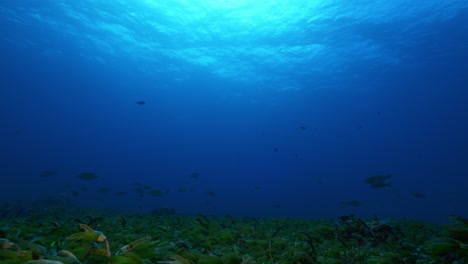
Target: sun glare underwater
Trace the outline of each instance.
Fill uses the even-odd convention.
[[[423,263],[468,263],[468,8],[468,0],[360,1],[346,0],[40,0],[0,0],[0,176],[0,263],[33,263],[37,260],[54,260],[63,263]],[[23,235],[41,230],[56,229],[36,239]],[[75,258],[51,253],[52,248],[75,254]],[[159,253],[138,252],[156,245]],[[34,242],[45,249],[32,250]],[[152,232],[137,226],[153,226]],[[84,232],[76,233],[78,223]]]

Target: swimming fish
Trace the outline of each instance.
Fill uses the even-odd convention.
[[[101,177],[93,173],[89,172],[83,172],[85,173],[81,173],[76,176],[78,178],[82,180],[93,180],[98,178]]]

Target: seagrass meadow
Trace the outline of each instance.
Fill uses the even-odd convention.
[[[154,214],[145,215],[120,213],[93,209],[71,208],[46,208],[19,212],[11,208],[1,210],[0,227],[0,263],[5,264],[80,264],[144,264],[246,264],[253,263],[276,264],[298,263],[305,264],[351,264],[358,263],[381,264],[403,263],[407,264],[420,263],[450,263],[457,264],[468,263],[468,219],[452,216],[450,224],[440,225],[414,220],[380,219],[361,219],[352,214],[341,216],[336,219],[318,219],[314,220],[236,217],[227,216],[221,217],[202,215],[193,216]]]

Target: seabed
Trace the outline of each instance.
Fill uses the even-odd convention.
[[[414,220],[382,219],[361,219],[352,214],[341,216],[336,219],[320,219],[312,220],[283,218],[279,219],[268,218],[260,219],[245,217],[240,218],[228,216],[218,217],[203,215],[189,216],[177,215],[171,208],[162,208],[145,215],[113,212],[75,207],[56,207],[33,209],[2,207],[0,211],[0,263],[5,264],[27,263],[32,264],[112,263],[117,264],[157,263],[164,264],[245,264],[257,263],[272,264],[343,264],[366,263],[378,264],[445,263],[459,264],[468,263],[468,219],[453,216],[449,225],[440,225]]]

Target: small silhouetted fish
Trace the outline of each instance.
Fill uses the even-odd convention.
[[[22,133],[22,131],[20,130],[16,130],[15,133],[17,135],[21,135]]]
[[[72,191],[72,195],[75,197],[76,197],[80,194],[76,191]]]
[[[145,101],[139,101],[135,103],[139,105],[144,105],[145,103]]]
[[[125,192],[119,191],[121,192],[115,192],[114,195],[118,196],[122,196],[126,195],[126,192]]]
[[[392,186],[391,183],[386,182],[384,181],[392,177],[392,175],[373,175],[375,176],[367,177],[365,180],[366,183],[370,185],[370,187],[375,189],[379,188],[390,187]]]
[[[99,176],[93,173],[89,172],[83,172],[85,173],[81,173],[76,176],[78,178],[82,180],[93,180],[99,178]]]
[[[274,148],[274,152],[278,152],[278,148]]]
[[[155,189],[150,191],[149,190],[148,194],[154,197],[158,197],[162,196],[163,192],[160,190]]]
[[[299,126],[299,129],[302,130],[306,130],[306,127],[304,126]]]
[[[420,192],[411,192],[412,195],[417,198],[425,198],[425,194]]]
[[[57,173],[57,171],[47,170],[46,170],[40,173],[41,178],[42,177],[48,177],[53,175]]]
[[[197,178],[202,174],[198,173],[195,172],[191,174],[190,177],[195,179],[196,178]]]
[[[217,195],[216,192],[212,191],[207,191],[206,193],[211,196],[214,197]]]

